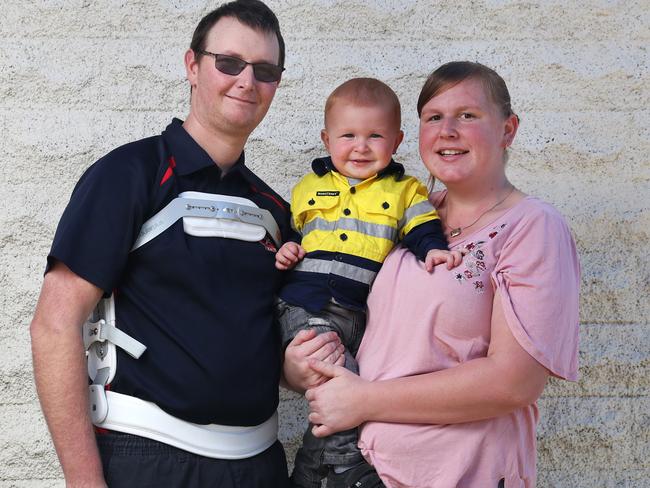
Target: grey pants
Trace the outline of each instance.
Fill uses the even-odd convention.
[[[365,313],[345,308],[331,301],[324,309],[317,313],[311,313],[300,307],[291,305],[279,299],[277,305],[277,319],[281,327],[283,344],[286,346],[300,330],[313,328],[320,333],[331,331],[337,332],[346,349],[345,358],[345,368],[358,375],[358,365],[354,356],[358,350],[365,328]],[[364,460],[357,446],[358,437],[356,428],[334,434],[324,438],[316,438],[311,432],[311,423],[304,434],[302,446],[297,453],[292,477],[293,485],[320,488],[320,480],[326,476],[331,466],[338,465],[352,465]]]

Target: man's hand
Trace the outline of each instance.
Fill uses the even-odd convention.
[[[425,267],[428,272],[432,272],[435,266],[439,264],[446,263],[447,265],[447,269],[451,269],[459,265],[462,261],[463,253],[458,250],[451,250],[453,251],[438,249],[432,249],[427,254],[425,260]]]
[[[342,366],[345,362],[344,347],[340,342],[338,335],[332,331],[319,334],[313,329],[306,329],[299,332],[286,348],[283,369],[285,384],[288,388],[301,393],[310,388],[316,387],[329,379],[309,366],[309,360],[313,359]]]
[[[284,244],[276,254],[276,268],[283,271],[292,269],[297,263],[303,259],[306,253],[303,247],[294,242],[290,241]]]

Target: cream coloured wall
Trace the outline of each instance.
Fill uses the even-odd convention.
[[[287,70],[269,115],[248,142],[247,159],[254,170],[286,196],[313,157],[322,154],[319,133],[325,96],[339,83],[352,76],[373,76],[390,83],[403,101],[405,139],[398,156],[416,176],[427,177],[417,155],[415,100],[427,73],[443,62],[460,59],[477,60],[494,68],[506,79],[522,124],[509,161],[509,175],[519,188],[552,202],[564,213],[574,232],[582,259],[581,380],[573,384],[552,380],[540,402],[539,487],[650,487],[650,382],[648,213],[650,169],[650,99],[648,61],[650,6],[646,0],[507,1],[353,0],[268,0],[281,22],[287,45]],[[196,0],[40,0],[7,0],[0,5],[0,196],[3,202],[0,223],[0,487],[62,487],[61,474],[36,397],[32,379],[28,327],[40,287],[45,258],[60,214],[77,179],[88,165],[116,145],[160,132],[172,116],[185,116],[189,104],[182,59],[197,20],[219,3]],[[302,403],[295,395],[283,392],[281,435],[291,452],[299,439],[305,417]]]

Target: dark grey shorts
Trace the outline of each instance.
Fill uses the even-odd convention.
[[[349,309],[332,302],[328,303],[321,311],[314,313],[308,311],[300,307],[289,304],[281,299],[277,299],[276,306],[276,318],[281,328],[282,340],[285,347],[296,335],[300,330],[313,328],[320,333],[333,331],[338,334],[343,344],[352,355],[356,354],[365,330],[365,312]]]

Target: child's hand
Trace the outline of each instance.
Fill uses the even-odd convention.
[[[462,261],[463,253],[458,250],[448,251],[450,250],[432,249],[427,254],[425,260],[425,267],[428,272],[432,272],[435,266],[439,264],[446,263],[447,265],[447,269],[451,269],[459,265]]]
[[[300,261],[304,258],[306,252],[300,245],[291,241],[285,243],[276,254],[276,261],[275,265],[278,270],[290,270]]]

